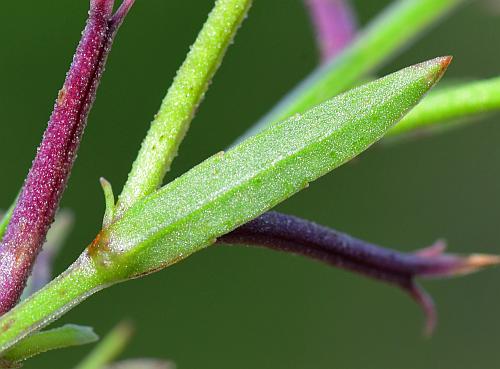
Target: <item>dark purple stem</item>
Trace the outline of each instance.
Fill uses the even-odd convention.
[[[315,31],[318,45],[320,49],[322,61],[325,62],[335,56],[347,46],[351,42],[355,35],[356,31],[356,22],[352,11],[346,0],[306,0],[310,15]]]
[[[444,243],[439,242],[428,248],[412,253],[403,253],[377,246],[336,231],[299,218],[275,212],[268,212],[228,234],[220,238],[217,242],[227,244],[241,244],[251,246],[260,246],[301,255],[318,260],[337,267],[345,269],[398,286],[409,293],[422,307],[427,317],[426,332],[431,333],[435,325],[436,315],[432,299],[413,281],[417,277],[439,277],[470,273],[484,266],[499,263],[499,258],[495,256],[483,255],[473,255],[469,257],[462,257],[443,253],[445,247]]]
[[[114,0],[91,0],[88,21],[64,84],[59,94],[41,144],[25,182],[9,225],[0,246],[0,315],[12,308],[18,300],[29,276],[34,262],[42,247],[48,230],[53,220],[70,174],[87,120],[105,64],[110,49],[117,30],[134,1],[125,1],[114,17],[113,12]]]

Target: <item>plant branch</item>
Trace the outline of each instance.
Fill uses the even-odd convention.
[[[117,204],[115,215],[117,217],[139,200],[152,193],[160,187],[164,177],[177,153],[179,147],[214,75],[222,61],[226,51],[247,13],[252,1],[248,0],[218,0],[215,5],[169,89],[142,145]]]
[[[46,285],[52,278],[52,273],[54,261],[73,226],[74,221],[74,217],[72,212],[63,208],[57,215],[54,222],[48,232],[46,241],[41,252],[35,262],[32,273],[23,292],[21,299],[26,298]]]
[[[83,255],[64,272],[39,291],[20,303],[0,318],[0,353],[5,351],[32,333],[46,326],[88,297],[109,285],[105,276],[97,272],[95,264],[85,255]]]
[[[390,6],[366,27],[346,49],[329,62],[319,66],[301,82],[254,125],[236,140],[236,144],[259,132],[270,124],[279,121],[306,110],[350,88],[363,77],[381,65],[403,47],[407,47],[410,41],[425,30],[434,22],[445,14],[458,6],[464,0],[399,0],[398,2]]]
[[[462,257],[444,253],[445,243],[439,242],[428,248],[412,253],[404,253],[377,246],[336,231],[296,217],[274,212],[268,212],[218,239],[217,244],[232,244],[264,247],[276,250],[297,254],[321,261],[330,265],[355,272],[400,287],[416,300],[422,308],[426,316],[426,333],[430,334],[434,329],[436,322],[436,314],[432,300],[416,285],[415,277],[436,278],[472,273],[483,267],[500,264],[500,257],[496,256],[476,254],[466,257]]]
[[[396,136],[419,131],[425,129],[440,128],[453,125],[450,121],[461,122],[465,119],[488,112],[500,110],[500,76],[487,80],[463,83],[459,85],[440,89],[433,91],[422,100],[421,104],[418,105],[395,126],[388,132],[388,136]]]
[[[119,24],[111,19],[114,0],[91,0],[91,6],[87,23],[64,85],[60,91],[45,133],[23,187],[0,247],[0,315],[6,312],[15,305],[21,295],[32,269],[34,262],[42,247],[48,230],[53,221],[73,165],[91,107],[93,103],[106,60]]]
[[[214,243],[216,239],[258,216],[305,187],[309,183],[351,159],[382,137],[440,78],[450,62],[449,56],[412,66],[339,96],[316,107],[298,117],[294,117],[275,125],[224,154],[215,155],[129,209],[122,217],[100,233],[78,260],[63,274],[0,318],[0,352],[7,349],[24,337],[48,324],[95,292],[112,284],[151,273],[175,263],[195,252]]]

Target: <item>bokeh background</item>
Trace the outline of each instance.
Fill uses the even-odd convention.
[[[440,322],[433,339],[422,338],[422,314],[413,302],[399,290],[301,258],[258,249],[210,248],[181,263],[149,277],[119,285],[98,294],[68,313],[61,321],[92,325],[102,336],[124,317],[136,322],[136,336],[122,357],[160,357],[174,360],[180,369],[251,368],[267,369],[294,368],[384,369],[499,368],[498,349],[500,342],[500,268],[464,278],[424,283],[439,305]],[[452,251],[500,253],[500,127],[498,114],[446,133],[373,148],[354,162],[331,173],[279,207],[283,211],[299,215],[377,243],[402,250],[412,250],[429,244],[438,238],[447,238]],[[97,179],[104,175],[119,191],[155,110],[212,6],[213,0],[139,0],[118,36],[63,204],[75,212],[78,223],[56,265],[59,273],[72,262],[98,230],[105,205]],[[226,146],[265,112],[318,63],[310,22],[300,0],[257,0],[227,56],[197,116],[168,179],[172,179]],[[88,0],[4,1],[0,13],[0,121],[0,205],[9,206],[29,167],[86,18]],[[470,1],[386,64],[380,75],[432,57],[450,54],[456,56],[445,79],[465,79],[497,76],[500,71],[500,15],[486,6],[487,1]],[[46,354],[29,362],[25,368],[71,368],[91,348],[85,347]],[[387,0],[353,0],[361,26],[388,4]]]

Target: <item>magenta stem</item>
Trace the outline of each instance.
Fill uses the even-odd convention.
[[[305,0],[309,10],[311,20],[314,27],[318,45],[320,50],[322,62],[329,60],[338,54],[352,41],[356,33],[356,25],[355,18],[347,0]]]
[[[86,123],[88,115],[95,98],[97,88],[116,32],[133,1],[126,1],[128,7],[120,9],[120,16],[112,17],[114,0],[91,0],[89,18],[63,87],[60,91],[42,141],[27,177],[0,247],[0,315],[8,311],[17,303],[32,269],[33,264],[45,240],[48,229],[53,221],[73,165]]]

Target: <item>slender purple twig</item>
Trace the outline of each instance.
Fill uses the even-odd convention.
[[[53,272],[54,262],[63,244],[71,230],[74,222],[74,217],[71,211],[63,209],[58,212],[58,213],[53,224],[52,225],[47,234],[47,239],[33,266],[31,275],[23,292],[21,299],[28,297],[42,288],[51,281]]]
[[[356,33],[356,25],[355,18],[350,6],[346,0],[306,0],[306,4],[309,10],[311,20],[315,30],[317,41],[321,54],[321,58],[323,62],[327,61],[338,54],[341,51],[352,41]]]
[[[500,258],[496,256],[477,254],[465,257],[444,253],[445,245],[442,241],[428,248],[412,253],[402,253],[377,246],[336,231],[296,217],[274,212],[268,212],[228,234],[220,238],[217,242],[227,244],[241,244],[251,246],[260,246],[301,255],[318,260],[337,267],[350,270],[354,272],[398,286],[410,294],[422,308],[426,316],[426,331],[429,335],[434,329],[436,322],[436,314],[432,299],[415,283],[415,278],[420,277],[434,278],[471,273],[482,267],[500,263]]]
[[[97,88],[114,38],[119,27],[128,11],[133,4],[134,0],[125,0],[117,12],[113,15],[114,0],[91,0],[88,21],[64,84],[59,94],[41,144],[25,182],[0,248],[0,315],[12,308],[18,300],[29,276],[36,257],[40,251],[49,228],[52,223],[73,164],[86,123],[89,112],[95,98]]]

